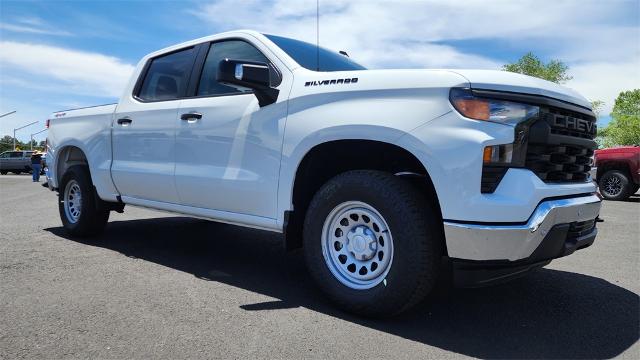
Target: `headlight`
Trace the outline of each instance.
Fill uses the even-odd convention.
[[[478,97],[474,95],[470,89],[462,88],[452,88],[450,92],[450,100],[455,109],[465,117],[473,119],[513,125],[538,115],[539,107],[531,105],[496,99]]]

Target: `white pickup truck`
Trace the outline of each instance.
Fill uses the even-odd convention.
[[[233,31],[187,42],[146,55],[140,62],[117,104],[56,112],[51,116],[48,137],[48,185],[59,194],[59,209],[63,225],[72,236],[89,236],[103,231],[111,210],[122,211],[125,204],[164,210],[217,221],[282,233],[287,249],[303,247],[309,271],[325,293],[341,307],[355,313],[380,316],[397,314],[416,304],[430,292],[439,276],[451,273],[456,284],[474,286],[512,278],[594,243],[601,201],[589,174],[597,125],[589,101],[572,90],[547,81],[508,72],[476,70],[368,70],[341,53],[296,40],[250,31]]]

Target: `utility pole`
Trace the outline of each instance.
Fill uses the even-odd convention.
[[[15,142],[16,144],[16,131],[27,127],[35,124],[39,122],[37,121],[35,121],[31,123],[18,128],[13,129],[13,148],[14,152],[16,148]]]
[[[30,135],[30,150],[33,150],[33,136],[43,132],[47,130],[49,130],[45,128],[45,129],[39,131]]]

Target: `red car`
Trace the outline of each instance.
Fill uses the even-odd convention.
[[[605,199],[612,200],[625,200],[637,192],[640,187],[640,146],[635,145],[596,150],[594,167],[592,170],[599,185],[600,192]]]

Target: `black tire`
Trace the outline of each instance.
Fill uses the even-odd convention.
[[[86,237],[96,235],[102,232],[108,220],[110,211],[96,195],[87,166],[77,165],[71,167],[65,172],[59,185],[59,212],[64,228],[70,235],[80,237]],[[65,195],[67,190],[67,186],[71,181],[79,186],[81,197],[79,215],[75,221],[66,213],[65,206]]]
[[[3,171],[5,170],[1,171],[0,170],[0,175],[7,175],[8,173],[8,171]]]
[[[628,176],[625,172],[618,170],[609,170],[598,180],[600,192],[605,199],[618,201],[625,200],[632,194],[633,185]]]
[[[22,171],[16,170],[11,172],[15,174],[17,175],[19,175],[23,172]]]
[[[395,315],[407,310],[421,301],[432,289],[438,278],[443,250],[444,238],[441,220],[431,201],[408,182],[389,173],[369,170],[356,170],[343,173],[328,181],[315,195],[307,211],[304,224],[304,251],[309,272],[327,296],[341,308],[349,312],[372,317],[386,317]],[[327,264],[322,248],[322,234],[325,221],[332,211],[339,205],[351,201],[359,201],[371,206],[383,217],[388,226],[393,239],[393,259],[384,281],[368,289],[355,289],[344,284],[335,277]]]

